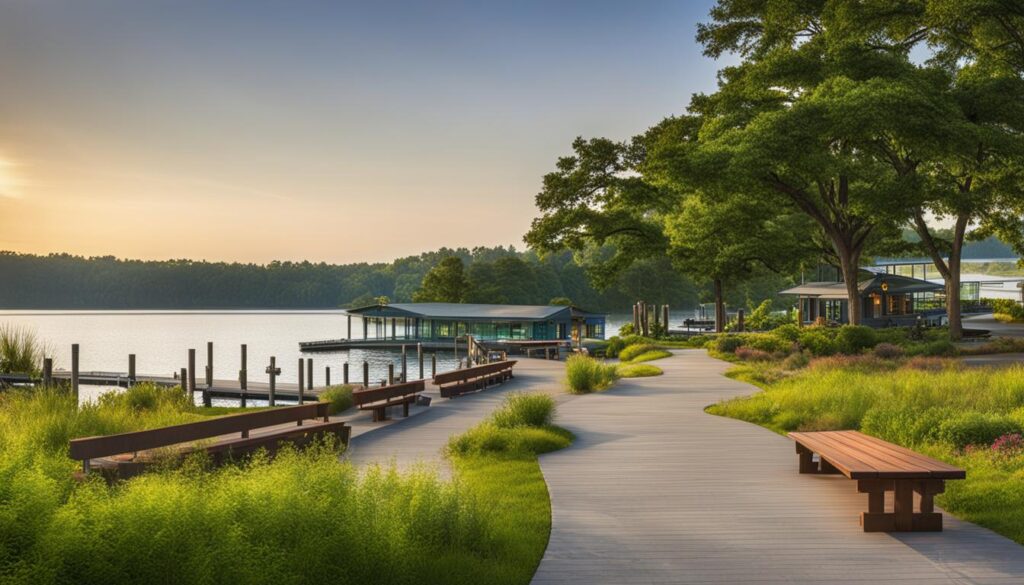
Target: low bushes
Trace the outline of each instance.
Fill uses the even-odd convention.
[[[319,396],[319,402],[329,402],[328,413],[331,415],[336,415],[352,407],[354,403],[353,394],[354,387],[350,385],[338,385],[328,387],[321,392]]]
[[[34,331],[30,329],[9,324],[0,324],[0,373],[25,373],[35,375],[39,375],[42,369],[43,360],[47,353],[52,354],[43,342],[39,340]]]
[[[652,361],[669,357],[671,357],[672,353],[663,349],[651,349],[634,356],[628,360],[622,360],[626,363],[639,363]]]
[[[995,318],[1000,321],[1005,322],[1011,322],[1015,323],[1024,322],[1024,306],[1012,299],[993,299],[989,301],[992,306]]]
[[[658,350],[660,349],[655,344],[638,343],[625,347],[618,355],[620,360],[624,362],[634,361],[635,358],[643,354]]]
[[[616,367],[618,377],[623,378],[647,377],[660,375],[664,372],[659,367],[649,364],[621,364]]]
[[[514,393],[506,397],[503,406],[492,414],[490,420],[497,426],[503,428],[512,428],[525,426],[542,427],[552,425],[555,409],[555,402],[550,396],[539,394]]]
[[[578,394],[588,393],[605,389],[611,386],[617,378],[616,369],[614,365],[605,364],[593,358],[578,353],[569,357],[566,361],[566,381],[568,389],[571,393]]]
[[[505,402],[489,418],[465,432],[450,439],[447,448],[448,454],[461,457],[475,455],[532,456],[560,449],[570,445],[572,438],[571,433],[551,424],[554,416],[555,404],[551,397],[539,394],[513,394],[506,397]]]

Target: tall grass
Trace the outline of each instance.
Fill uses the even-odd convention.
[[[0,324],[0,373],[25,373],[37,376],[41,371],[44,358],[47,353],[52,353],[46,345],[40,340],[32,329],[8,324]]]
[[[855,429],[964,467],[968,471],[967,480],[950,482],[940,503],[948,511],[991,528],[1024,544],[1024,449],[1015,447],[1024,433],[1024,367],[997,369],[967,369],[950,360],[916,358],[905,362],[880,360],[872,355],[818,360],[798,373],[779,377],[765,370],[741,369],[741,376],[761,382],[765,390],[751,396],[725,401],[707,408],[709,412],[757,423],[777,431]]]
[[[605,364],[596,359],[580,354],[569,356],[566,362],[566,382],[569,392],[576,394],[588,393],[605,389],[609,387],[614,383],[618,376],[614,365]]]
[[[96,476],[80,484],[71,478],[78,464],[67,458],[68,439],[180,423],[203,416],[174,390],[140,386],[77,408],[72,397],[56,389],[0,393],[0,582],[7,583],[362,583],[527,583],[542,553],[550,523],[546,490],[535,459],[511,458],[506,464],[486,458],[468,457],[457,460],[455,480],[442,480],[430,469],[399,472],[389,466],[360,469],[339,461],[336,446],[324,443],[302,451],[284,449],[273,460],[260,456],[212,470],[199,458],[109,486]],[[541,407],[518,407],[520,421],[543,420]],[[524,517],[512,505],[524,507],[531,515]]]

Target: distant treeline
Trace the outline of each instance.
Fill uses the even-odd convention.
[[[65,254],[37,255],[0,252],[0,307],[11,309],[333,308],[367,305],[382,295],[394,302],[409,302],[427,272],[444,257],[454,255],[463,259],[470,284],[468,302],[542,304],[561,297],[593,310],[624,311],[638,298],[679,307],[692,307],[698,302],[699,288],[672,269],[667,260],[640,262],[623,275],[615,285],[601,292],[591,286],[584,271],[568,252],[549,255],[542,260],[530,252],[517,252],[513,247],[443,249],[386,263],[337,265],[305,262],[272,262],[266,265],[182,260],[159,261],[122,260],[112,257],[87,258]]]

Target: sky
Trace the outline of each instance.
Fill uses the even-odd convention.
[[[265,263],[272,260],[343,262],[383,261],[444,247],[521,244],[536,211],[533,201],[543,179],[577,136],[625,139],[684,109],[692,93],[713,91],[718,63],[703,56],[695,40],[696,24],[706,19],[713,0],[414,2],[142,0],[0,0],[0,250],[151,259],[184,258]]]

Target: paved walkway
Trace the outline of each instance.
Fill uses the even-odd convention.
[[[657,363],[667,372],[662,377],[622,381],[608,393],[585,396],[561,407],[558,422],[578,435],[572,447],[540,458],[552,497],[553,527],[550,543],[533,583],[842,583],[1024,583],[1024,548],[987,530],[946,516],[946,532],[893,535],[861,532],[856,518],[866,506],[866,496],[856,493],[854,483],[842,477],[798,475],[795,451],[789,440],[757,426],[704,413],[702,408],[722,398],[753,393],[757,389],[721,376],[730,365],[708,357],[703,351],[685,351]]]
[[[366,411],[345,417],[353,427],[353,435],[346,453],[347,458],[356,464],[375,463],[388,464],[393,462],[401,468],[418,463],[437,464],[443,461],[441,454],[451,435],[463,432],[486,417],[499,406],[508,393],[517,391],[536,392],[558,395],[565,393],[560,383],[564,372],[564,362],[535,359],[520,359],[514,369],[514,379],[481,392],[450,399],[441,398],[434,387],[428,384],[428,395],[433,399],[430,407],[413,407],[409,419],[402,419],[400,407],[391,410],[399,416],[384,424],[371,422],[370,412]],[[439,469],[446,473],[447,467],[442,465]]]

